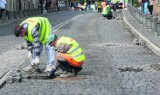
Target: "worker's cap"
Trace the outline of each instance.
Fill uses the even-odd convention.
[[[14,29],[14,33],[16,37],[19,37],[19,35],[21,32],[23,28],[24,30],[23,26],[16,26]]]
[[[48,44],[52,41],[56,40],[57,38],[57,36],[53,34],[49,36],[47,40],[47,44]]]

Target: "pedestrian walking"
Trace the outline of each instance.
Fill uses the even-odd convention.
[[[112,4],[112,7],[115,14],[116,12],[116,11],[118,4],[118,0],[111,0]]]
[[[35,68],[39,67],[40,62],[39,58],[42,52],[43,46],[44,45],[46,50],[47,58],[47,66],[44,72],[48,72],[55,66],[54,63],[54,47],[52,47],[47,44],[46,45],[47,39],[52,33],[52,28],[50,23],[48,19],[44,17],[30,17],[32,18],[28,18],[25,20],[19,25],[15,27],[14,32],[15,36],[18,37],[22,37],[26,40],[28,48],[28,58],[30,59],[31,63],[30,65],[25,68],[22,69],[27,72],[30,71],[34,71],[35,69]]]
[[[111,11],[110,5],[106,4],[107,5],[103,8],[102,12],[102,16],[104,17],[105,20],[105,18],[110,19],[114,16],[113,15]]]
[[[5,13],[6,4],[6,0],[0,0],[0,18],[2,18],[2,15],[4,11]]]
[[[91,1],[90,0],[86,0],[86,3],[85,12],[89,6],[89,10],[91,10]]]
[[[83,66],[84,61],[86,58],[82,50],[82,49],[78,43],[73,39],[69,37],[65,37],[63,36],[58,38],[56,35],[50,35],[48,38],[47,43],[51,46],[53,46],[57,49],[55,49],[57,52],[56,58],[57,64],[56,68],[53,71],[53,72],[58,69],[59,66],[65,73],[61,74],[60,75],[61,78],[72,77],[73,77],[79,73],[82,69],[82,64]],[[52,74],[53,76],[53,73]]]
[[[151,16],[153,12],[153,0],[149,0],[148,8],[150,13]]]
[[[143,10],[144,14],[148,14],[149,13],[148,6],[149,0],[142,0],[143,6]]]

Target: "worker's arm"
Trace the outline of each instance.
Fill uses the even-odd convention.
[[[33,47],[35,51],[36,56],[40,56],[40,44],[41,44],[39,40],[39,38],[40,38],[38,33],[39,25],[36,26],[36,27],[32,29],[32,34],[33,40],[34,42],[32,43],[34,43],[33,46]]]
[[[59,44],[57,47],[57,51],[62,53],[66,53],[71,47],[71,45],[67,44]]]
[[[27,44],[27,47],[28,51],[32,52],[33,48],[33,46],[32,42],[26,40]]]

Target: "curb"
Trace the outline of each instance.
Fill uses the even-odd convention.
[[[148,39],[145,37],[137,30],[128,22],[125,16],[125,13],[123,12],[124,15],[123,20],[129,27],[134,34],[135,34],[140,38],[145,41],[147,47],[151,50],[157,55],[160,56],[160,48],[153,43]]]
[[[6,79],[10,76],[8,75],[16,70],[18,70],[18,69],[23,63],[23,62],[27,60],[27,58],[21,62],[19,63],[21,64],[16,65],[5,74],[0,80],[0,90],[6,82]]]

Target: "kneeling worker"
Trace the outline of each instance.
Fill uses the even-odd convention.
[[[110,9],[110,5],[106,4],[107,5],[103,8],[102,15],[102,16],[108,18],[106,19],[110,19],[114,16],[113,15]]]
[[[82,51],[82,49],[77,42],[73,39],[69,37],[65,37],[63,36],[59,38],[55,35],[50,35],[48,38],[47,42],[50,46],[54,46],[56,49],[57,53],[56,58],[57,64],[56,69],[55,67],[52,73],[53,76],[53,72],[57,69],[59,68],[57,67],[61,67],[62,71],[66,71],[64,72],[66,73],[60,74],[61,79],[62,78],[74,77],[78,72],[82,70],[82,66],[84,62],[84,61],[86,58]]]

